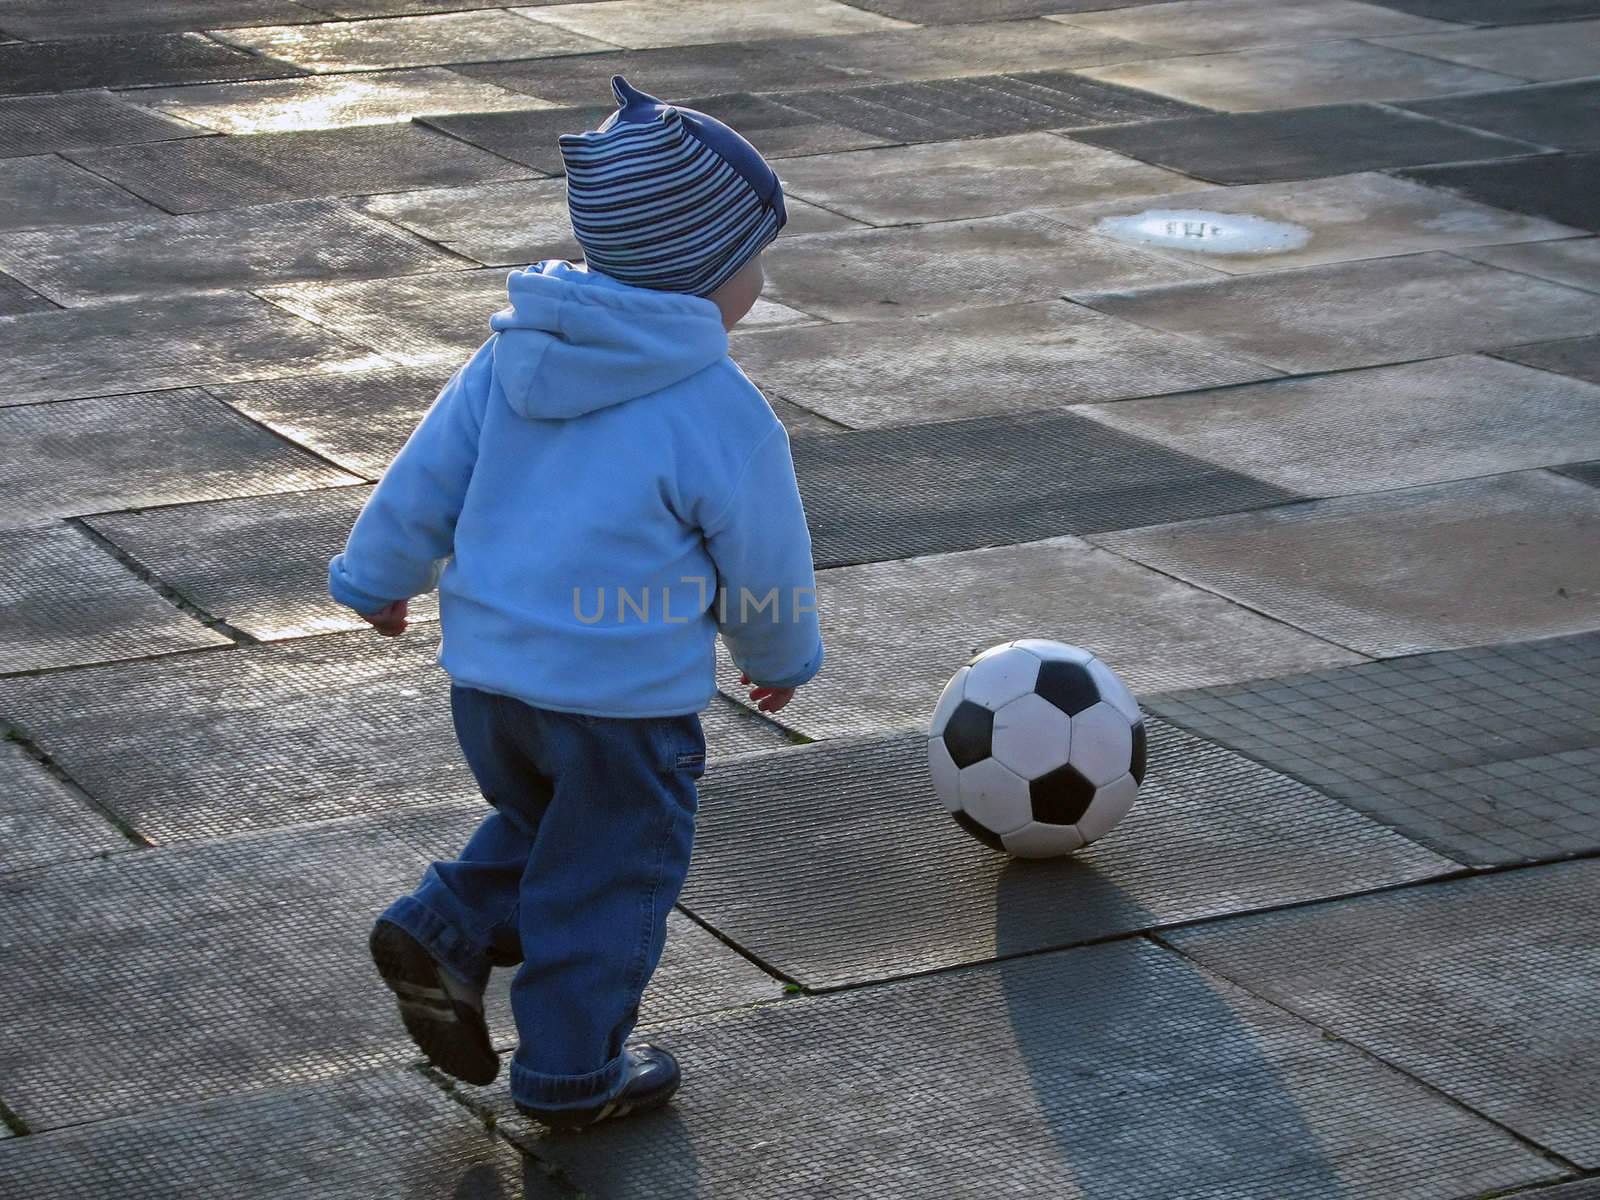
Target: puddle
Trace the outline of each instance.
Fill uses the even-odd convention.
[[[1223,255],[1259,255],[1279,253],[1299,249],[1309,242],[1312,233],[1304,227],[1245,214],[1230,214],[1200,210],[1147,210],[1132,216],[1103,218],[1095,225],[1095,232],[1128,242],[1200,253]]]

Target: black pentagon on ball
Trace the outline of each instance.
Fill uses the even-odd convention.
[[[974,702],[964,700],[958,706],[947,723],[943,735],[946,747],[958,767],[966,767],[991,756],[994,712]]]
[[[1129,771],[1136,784],[1142,784],[1145,777],[1147,761],[1147,738],[1144,725],[1142,721],[1134,725],[1132,732],[1132,755]]]
[[[957,812],[951,815],[959,826],[974,838],[996,850],[1003,850],[1004,846],[1000,836],[978,822],[965,812]]]
[[[1075,716],[1101,700],[1099,688],[1085,666],[1076,663],[1061,661],[1048,661],[1041,666],[1035,689],[1037,694],[1069,716]]]
[[[1044,824],[1065,825],[1075,824],[1088,809],[1097,791],[1096,787],[1070,765],[1065,765],[1035,779],[1029,784],[1032,813],[1035,820]]]

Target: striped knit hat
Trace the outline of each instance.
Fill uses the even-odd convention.
[[[673,107],[633,88],[619,75],[611,81],[620,108],[596,130],[558,138],[567,173],[567,196],[572,225],[589,266],[613,279],[637,287],[707,296],[727,281],[774,239],[787,220],[782,190],[776,174],[751,144],[721,121],[690,109]]]

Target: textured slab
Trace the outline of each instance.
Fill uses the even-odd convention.
[[[821,673],[782,715],[784,725],[817,739],[925,725],[941,688],[972,653],[1020,637],[1048,638],[1089,647],[1115,668],[1136,692],[1209,685],[1359,661],[1358,656],[1069,536],[1030,544],[822,571],[817,584],[830,656]],[[725,693],[740,696],[735,673],[723,674]]]
[[[1292,45],[1329,39],[1436,32],[1451,28],[1444,23],[1353,0],[1176,0],[1170,3],[1143,5],[1104,12],[1069,13],[1053,19],[1120,38],[1195,54],[1230,52],[1256,46]]]
[[[1096,543],[1367,655],[1387,657],[1445,648],[1577,632],[1600,624],[1600,559],[1589,552],[1600,529],[1600,495],[1575,481],[1541,471],[1397,492],[1312,502],[1271,511],[1092,537]]]
[[[146,111],[100,90],[55,96],[25,97],[0,100],[0,157],[43,154],[68,149],[157,141],[196,136],[196,130],[178,121]]]
[[[1515,347],[1497,352],[1498,357],[1594,383],[1600,384],[1600,336]]]
[[[216,33],[218,39],[261,56],[313,72],[357,71],[514,58],[523,59],[609,49],[608,43],[524,20],[512,13],[492,8],[480,11],[238,29]]]
[[[388,813],[411,805],[476,796],[476,789],[455,745],[448,704],[448,678],[436,667],[437,633],[426,626],[393,640],[373,634],[337,635],[275,645],[0,682],[0,709],[89,791],[158,843],[182,842],[356,814]],[[728,702],[717,702],[702,716],[714,756],[786,745],[777,728]]]
[[[1073,133],[1074,138],[1224,185],[1307,178],[1421,164],[1514,157],[1537,153],[1538,146],[1460,128],[1399,111],[1359,103],[1272,112],[1206,115]]]
[[[1572,79],[1600,73],[1600,21],[1577,21],[1402,37],[1383,40],[1385,44],[1412,53],[1540,81]]]
[[[1509,162],[1488,162],[1420,168],[1403,172],[1411,179],[1492,205],[1540,216],[1600,233],[1600,208],[1593,199],[1600,187],[1600,152],[1535,158]]]
[[[1377,172],[1323,179],[1185,191],[1143,198],[1047,210],[1057,219],[1171,257],[1236,274],[1440,249],[1573,236],[1575,229],[1457,198]],[[1261,218],[1301,232],[1303,245],[1286,240],[1268,249],[1235,252],[1244,225],[1228,217]]]
[[[1557,469],[1562,473],[1570,477],[1595,486],[1600,487],[1600,459],[1585,463],[1569,464]]]
[[[1600,1166],[1600,1122],[1589,1099],[1596,1084],[1595,1052],[1600,1046],[1594,1023],[1571,1002],[1591,985],[1599,926],[1593,902],[1600,869],[1591,861],[1471,880],[1178,932],[1178,946],[1248,987],[1377,1055],[1584,1168]]]
[[[858,7],[928,25],[970,22],[974,8],[968,0],[861,0]],[[1010,20],[1085,9],[1121,8],[1143,0],[989,0],[983,6],[983,15],[990,20]]]
[[[282,308],[386,354],[397,362],[414,366],[448,362],[452,371],[489,335],[488,318],[506,305],[506,272],[502,267],[479,270],[457,271],[366,282],[298,284],[264,290],[259,294]]]
[[[1306,782],[1407,835],[1463,862],[1477,864],[1557,858],[1600,847],[1600,638],[1592,633],[1574,637],[1436,653],[1386,662],[1151,698],[1149,706],[1181,725]]]
[[[192,32],[163,34],[134,34],[0,45],[0,94],[26,94],[82,88],[122,87],[249,78],[272,78],[299,73],[294,67],[262,59]]]
[[[1077,411],[1096,422],[1307,495],[1332,496],[1391,489],[1553,465],[1600,454],[1600,387],[1484,358],[1465,356],[1264,383],[1174,397],[1085,406]]]
[[[1530,142],[1567,150],[1600,150],[1600,128],[1593,115],[1600,102],[1600,80],[1585,80],[1488,92],[1416,102],[1403,106],[1428,116]]]
[[[1502,0],[1385,0],[1385,7],[1425,16],[1466,23],[1497,25],[1508,25],[1572,19],[1600,15],[1600,3],[1595,0],[1521,0],[1515,5],[1508,5]]]
[[[1463,252],[1463,256],[1486,264],[1520,272],[1592,292],[1600,292],[1600,238],[1583,238],[1553,242],[1545,246],[1504,245],[1483,247]]]
[[[459,363],[446,361],[427,368],[385,368],[373,371],[295,377],[209,387],[211,394],[290,439],[368,479],[379,478]]]
[[[80,858],[129,848],[129,843],[93,808],[24,752],[18,743],[0,738],[0,874],[63,859]]]
[[[1037,411],[1073,402],[1093,402],[1261,379],[1273,374],[1272,369],[1207,351],[1194,344],[1060,302],[958,311],[931,318],[797,328],[735,336],[732,354],[759,382],[791,400],[849,427],[906,424],[994,413]]]
[[[308,456],[247,421],[196,389],[180,390],[0,409],[0,486],[7,498],[0,528],[32,524],[53,517],[156,504],[352,483],[353,478]]]
[[[1130,288],[1215,277],[1206,267],[1176,263],[1076,229],[1042,214],[1027,213],[974,221],[946,222],[909,229],[880,229],[821,234],[787,239],[764,256],[769,295],[776,300],[826,319],[844,321],[923,316],[952,309],[1013,304],[1054,299],[1069,289]],[[9,261],[0,248],[0,266]]]
[[[0,236],[13,230],[53,226],[92,224],[160,214],[160,210],[96,176],[50,153],[32,157],[17,157],[0,160]]]
[[[802,158],[783,164],[785,191],[814,200],[836,211],[879,226],[999,215],[1021,209],[1150,195],[1184,185],[1183,177],[1114,154],[1040,132],[979,140],[939,142]]]
[[[591,1195],[625,1198],[740,1197],[775,1200],[811,1190],[849,1196],[982,1198],[1003,1195],[1128,1200],[1145,1194],[1189,1200],[1221,1195],[1246,1200],[1387,1200],[1397,1195],[1444,1200],[1556,1174],[1554,1165],[1416,1084],[1195,967],[1144,943],[1127,943],[1046,956],[953,976],[686,1023],[665,1036],[699,1071],[668,1115],[611,1125],[584,1138],[542,1139],[533,1148]]]
[[[144,90],[137,94],[139,103],[208,129],[228,134],[270,133],[409,121],[412,117],[431,112],[458,111],[477,112],[545,107],[545,102],[438,68],[426,68],[293,79]]]
[[[40,1200],[77,1200],[106,1193],[109,1180],[124,1200],[158,1200],[183,1195],[438,1196],[461,1200],[501,1200],[512,1195],[541,1200],[559,1194],[508,1145],[420,1072],[374,1072],[200,1102],[31,1137],[0,1155],[0,1188]]]
[[[859,33],[901,27],[905,24],[830,0],[810,0],[801,6],[782,0],[744,0],[733,6],[714,0],[603,0],[599,2],[550,5],[513,10],[535,21],[633,49],[705,43]]]
[[[1072,414],[988,418],[795,439],[792,445],[818,566],[825,567],[1029,541],[1060,534],[1129,527],[1278,503],[1295,498],[1295,494],[1110,431]]]
[[[0,316],[8,316],[28,313],[56,311],[56,306],[44,297],[7,275],[0,273]]]
[[[142,657],[230,642],[172,606],[77,529],[60,524],[0,532],[0,551],[11,566],[0,585],[0,674]]]
[[[241,24],[257,24],[275,20],[302,21],[321,19],[321,15],[288,0],[143,0],[137,5],[103,5],[82,0],[8,0],[0,12],[6,34],[33,41],[113,34],[179,32]]]
[[[486,264],[519,265],[550,258],[578,258],[582,255],[571,230],[564,179],[542,179],[400,193],[366,198],[358,203],[365,211],[405,227],[457,253]]]
[[[1354,41],[1324,41],[1302,46],[1260,49],[1082,69],[1086,77],[1142,89],[1218,110],[1249,111],[1389,98],[1408,99],[1511,86],[1522,81],[1518,76],[1456,65],[1396,49]]]
[[[239,137],[190,139],[184,142],[74,153],[74,160],[172,212],[189,212],[331,195],[351,195],[526,177],[528,169],[416,125],[390,125]]]
[[[1289,780],[1157,722],[1152,729],[1151,770],[1139,805],[1114,834],[1071,859],[1021,863],[981,846],[951,821],[927,783],[925,740],[920,734],[807,748],[730,763],[706,782],[693,869],[682,900],[688,909],[734,942],[808,987],[834,987],[1068,945],[1162,925],[1416,879],[1453,869],[1449,863]]]
[[[73,306],[196,290],[252,287],[305,280],[358,279],[436,271],[457,265],[459,261],[335,201],[310,200],[221,212],[156,218],[126,223],[12,234],[0,238],[0,266],[58,303]]]
[[[1078,296],[1083,302],[1117,317],[1217,344],[1220,348],[1292,371],[1312,371],[1362,366],[1589,334],[1600,330],[1600,297],[1516,274],[1433,253],[1361,262],[1311,267],[1203,283],[1178,284],[1140,292]]]

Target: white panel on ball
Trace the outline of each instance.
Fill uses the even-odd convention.
[[[1119,711],[1131,723],[1138,723],[1141,718],[1139,707],[1134,697],[1110,667],[1099,659],[1094,659],[1088,665],[1087,669],[1094,680],[1103,699]]]
[[[928,747],[930,772],[935,792],[947,811],[952,813],[960,811],[960,769],[954,761],[940,735],[929,738]]]
[[[1020,639],[1010,644],[1028,650],[1045,661],[1064,661],[1087,665],[1094,657],[1089,651],[1064,643],[1042,639]]]
[[[952,678],[941,693],[932,717],[929,730],[930,736],[937,737],[943,733],[951,715],[959,705],[963,697],[963,685],[970,668],[964,665]]]
[[[1132,754],[1132,727],[1124,715],[1103,700],[1071,718],[1072,732],[1071,765],[1091,783],[1098,787],[1112,782],[1130,770]]]
[[[1035,822],[1031,822],[1021,829],[1002,837],[1002,843],[1006,851],[1019,857],[1030,858],[1043,858],[1064,856],[1074,852],[1085,844],[1076,826],[1050,825]]]
[[[1116,781],[1099,789],[1088,809],[1079,820],[1076,826],[1086,844],[1104,837],[1127,815],[1134,805],[1138,791],[1138,786],[1131,776],[1125,774]]]
[[[1031,780],[1068,763],[1071,743],[1071,723],[1064,712],[1038,695],[1029,693],[1002,706],[995,712],[992,733],[992,756],[1024,779]]]
[[[995,834],[1003,834],[1019,828],[1031,820],[1032,812],[1028,783],[992,757],[962,769],[960,776],[960,797],[962,811]]]
[[[993,709],[1033,691],[1042,661],[1030,652],[1011,646],[999,648],[999,653],[988,652],[974,661],[969,668],[963,687],[964,698]]]

